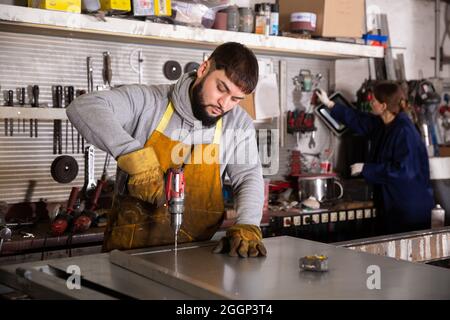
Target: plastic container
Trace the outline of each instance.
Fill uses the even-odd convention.
[[[239,15],[239,11],[237,6],[229,6],[231,7],[227,8],[226,12],[228,16],[227,19],[227,30],[230,31],[239,31],[239,24],[240,20]]]
[[[316,29],[316,20],[317,18],[316,14],[308,12],[293,12],[295,13],[291,13],[290,20],[290,31],[292,32],[305,33],[310,33],[315,31]]]
[[[270,25],[270,35],[277,36],[279,33],[279,5],[277,4],[272,4],[271,6]]]
[[[265,34],[267,36],[271,34],[271,4],[269,3],[263,3],[262,6],[263,13],[264,13],[265,21],[264,36]]]
[[[227,30],[227,22],[228,16],[227,12],[217,12],[215,16],[215,20],[213,25],[212,28],[214,29],[223,30]]]
[[[254,27],[254,14],[252,8],[243,7],[239,9],[239,31],[242,32],[253,33]]]
[[[439,228],[444,227],[445,217],[445,211],[438,203],[433,209],[431,215],[431,228]]]
[[[255,7],[255,34],[265,34],[267,21],[266,23],[266,18],[262,4],[256,4]]]

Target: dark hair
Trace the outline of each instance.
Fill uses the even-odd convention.
[[[255,88],[257,84],[259,75],[259,69],[257,60],[253,52],[245,46],[239,43],[233,42],[227,42],[217,47],[208,59],[212,61],[211,70],[224,70],[227,77],[246,94],[250,94]]]
[[[377,83],[374,87],[374,91],[373,92],[376,99],[381,103],[386,103],[387,109],[391,112],[396,115],[404,109],[406,105],[405,93],[401,87],[396,83],[392,81],[385,81]]]

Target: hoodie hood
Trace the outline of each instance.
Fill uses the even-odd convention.
[[[175,110],[180,116],[184,121],[187,125],[193,126],[196,121],[200,121],[193,115],[191,100],[189,94],[189,90],[191,85],[196,79],[196,73],[194,72],[183,74],[181,78],[175,83],[170,97]]]

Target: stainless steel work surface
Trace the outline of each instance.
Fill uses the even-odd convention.
[[[210,299],[219,297],[235,299],[450,299],[450,270],[443,268],[398,260],[292,237],[276,237],[263,239],[268,251],[268,257],[246,259],[211,253],[215,242],[183,245],[178,252],[176,268],[173,247],[165,247],[127,251],[125,256],[131,257],[130,262],[145,266],[145,261],[154,266],[146,272],[136,273],[109,262],[112,256],[106,253],[4,266],[0,266],[0,283],[30,293],[39,298],[52,298],[56,297],[82,299],[104,299],[105,295],[114,298],[161,299],[187,299],[198,298],[199,293],[211,292]],[[301,271],[299,267],[299,257],[312,254],[326,254],[329,258],[329,271],[324,273]],[[87,294],[77,294],[75,290],[68,290],[63,276],[69,266],[79,266],[83,280],[81,286],[90,290]],[[380,270],[380,289],[368,289],[367,284],[368,278],[373,275],[367,273],[368,266],[378,266]],[[17,268],[24,270],[33,270],[32,276],[50,269],[41,279],[25,278],[17,274]],[[160,272],[164,272],[164,276],[152,280],[147,275],[156,269]]]
[[[211,298],[252,299],[439,299],[450,299],[450,271],[432,266],[400,261],[390,258],[368,254],[334,246],[291,237],[277,237],[264,239],[268,252],[268,257],[244,259],[223,254],[219,255],[211,253],[212,246],[206,246],[187,248],[178,251],[176,258],[172,250],[153,252],[142,252],[129,255],[120,254],[115,263],[122,261],[125,268],[132,270],[152,279],[161,281],[165,285],[186,291],[186,293],[195,297],[205,298],[205,292],[211,292]],[[329,272],[300,271],[299,257],[314,254],[326,254],[329,260]],[[380,289],[375,288],[377,283],[371,280],[379,274]],[[380,273],[371,273],[379,268]],[[121,259],[128,255],[129,259]]]
[[[1,283],[31,295],[33,298],[44,299],[66,298],[85,299],[86,295],[79,294],[87,289],[91,292],[96,291],[97,295],[91,294],[88,299],[105,299],[105,296],[122,299],[192,299],[191,297],[178,291],[163,285],[157,282],[146,279],[139,275],[125,270],[109,262],[109,253],[98,254],[51,260],[11,265],[0,266],[0,283]],[[17,274],[17,268],[27,270],[38,271],[42,273],[48,278],[54,278],[53,282],[47,281],[47,292],[42,292],[42,287],[38,286],[35,279],[25,279]],[[81,290],[70,290],[60,278],[67,277],[66,271],[73,266],[79,267],[82,279],[81,284]]]

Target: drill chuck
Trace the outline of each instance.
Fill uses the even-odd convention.
[[[172,198],[169,203],[169,211],[171,215],[171,225],[175,233],[176,235],[181,227],[183,217],[184,207],[184,200],[185,199],[181,198],[176,197],[178,198]]]

